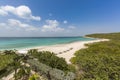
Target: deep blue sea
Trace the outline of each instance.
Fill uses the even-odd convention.
[[[0,37],[0,50],[4,50],[8,49],[6,50],[15,49],[21,49],[34,47],[43,46],[50,45],[61,44],[73,42],[78,41],[84,41],[95,40],[92,38],[78,37]]]

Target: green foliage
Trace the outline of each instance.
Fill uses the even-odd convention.
[[[39,80],[39,75],[36,74],[32,74],[34,75],[30,76],[29,80]]]
[[[32,56],[33,58],[33,60],[30,60],[29,58],[28,62],[32,67],[34,71],[38,72],[38,73],[46,75],[46,76],[49,80],[53,79],[51,80],[71,80],[75,79],[75,75],[76,74],[72,73],[73,72],[75,72],[75,67],[72,65],[68,65],[65,60],[64,58],[60,58],[58,57],[53,53],[46,51],[39,52],[38,50],[34,49],[28,51],[29,56]],[[71,73],[70,71],[71,71],[72,71]]]
[[[22,80],[20,79],[24,80],[27,80],[29,78],[30,72],[30,68],[24,65],[22,67],[21,65],[17,73],[16,74],[16,80],[20,80],[18,79]]]
[[[43,52],[39,52],[36,49],[28,51],[28,55],[16,54],[17,53],[11,50],[2,51],[0,55],[0,61],[1,59],[0,68],[0,78],[4,76],[8,76],[7,75],[13,72],[15,72],[14,77],[15,80],[26,80],[30,79],[28,78],[33,79],[33,76],[32,76],[30,77],[30,72],[32,70],[40,74],[39,77],[40,79],[44,79],[45,80],[53,78],[51,79],[55,80],[60,79],[62,80],[67,79],[71,80],[75,79],[75,74],[71,72],[67,72],[70,71],[75,71],[75,69],[73,65],[68,65],[65,60],[65,59],[57,57],[54,53],[48,52],[47,51]],[[26,66],[26,64],[32,65],[30,67]],[[36,60],[34,61],[30,61],[31,59]],[[8,72],[8,70],[10,71],[12,72]],[[4,74],[6,73],[6,75],[2,75]],[[46,77],[44,76],[45,74],[46,76]],[[46,66],[47,65],[49,66]],[[59,70],[60,69],[62,70]]]
[[[0,55],[0,70],[1,70],[5,67],[6,67],[11,63],[13,62],[13,58],[16,56],[12,55]]]
[[[111,40],[106,42],[102,42],[90,44],[87,44],[88,48],[80,50],[75,53],[75,58],[74,56],[71,60],[71,62],[77,66],[77,79],[80,80],[87,80],[85,79],[90,80],[119,80],[120,78],[120,36],[119,38],[120,34],[120,33],[113,33],[109,34],[98,34],[86,35],[90,37],[101,38],[108,38],[113,40]]]
[[[76,72],[75,67],[75,65],[71,64],[68,65],[68,70],[75,73]]]
[[[68,64],[66,62],[64,58],[60,58],[58,57],[53,53],[47,51],[39,52],[35,50],[36,51],[33,50],[31,50],[27,53],[33,56],[35,58],[39,60],[37,61],[40,61],[42,63],[52,67],[52,68],[56,68],[64,71],[70,70],[68,68]]]
[[[16,80],[20,79],[25,76],[29,74],[27,73],[31,70],[26,67],[27,66],[21,65],[21,61],[24,62],[25,62],[26,56],[22,55],[18,55],[17,56],[16,51],[10,50],[4,50],[6,51],[1,51],[0,54],[0,62],[1,60],[0,67],[0,78],[1,78],[8,75],[9,74],[11,74],[14,70],[15,74],[14,76],[15,80]]]
[[[39,61],[33,59],[29,59],[27,62],[31,65],[32,69],[33,70],[40,74],[40,75],[44,75],[44,77],[48,78],[48,80],[51,80],[49,79],[53,80],[74,80],[75,78],[75,74],[71,72],[67,72],[67,73],[61,70],[55,68],[51,68],[51,67],[39,62]]]
[[[2,52],[0,52],[0,70],[2,70],[5,66],[6,68],[9,64],[13,63],[15,57],[16,59],[17,55],[13,53],[15,53],[16,52],[9,50],[11,51],[6,50]]]
[[[88,37],[101,38],[111,39],[116,40],[120,40],[120,32],[116,33],[109,33],[99,34],[95,34],[85,35]]]
[[[28,80],[30,73],[31,70],[30,67],[26,66],[27,62],[27,59],[29,59],[28,55],[19,55],[18,57],[14,59],[14,61],[12,65],[14,69],[15,74],[14,75],[15,80]]]
[[[0,54],[0,78],[7,75],[12,71],[13,71],[13,67],[10,65],[13,64],[14,60],[15,57],[16,59],[17,55],[13,53],[15,52],[13,51],[1,51]],[[9,52],[10,52],[10,53],[9,54]]]

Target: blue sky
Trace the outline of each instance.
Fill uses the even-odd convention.
[[[115,32],[119,32],[120,30],[120,0],[11,0],[0,0],[0,36],[81,36],[86,34],[97,33]]]

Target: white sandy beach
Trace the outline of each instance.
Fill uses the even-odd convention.
[[[85,48],[86,48],[85,45],[85,44],[97,42],[104,41],[109,41],[109,39],[96,39],[98,40],[86,41],[79,41],[65,44],[61,44],[48,46],[44,46],[32,48],[31,49],[38,49],[40,51],[47,51],[54,52],[58,57],[62,57],[65,58],[65,59],[69,65],[70,63],[69,59],[70,60],[73,56],[74,58],[74,53],[78,50]],[[26,52],[30,49],[24,49],[26,50],[20,50],[17,52],[22,53],[28,53]]]

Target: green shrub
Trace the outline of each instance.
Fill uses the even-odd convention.
[[[74,56],[71,60],[71,62],[77,66],[77,79],[80,80],[119,80],[120,78],[120,33],[113,33],[109,34],[98,34],[86,35],[90,37],[101,38],[105,38],[112,39],[112,40],[105,42],[100,42],[91,44],[87,44],[88,48],[80,50],[75,53],[75,58]]]
[[[29,54],[35,58],[40,62],[49,66],[53,68],[56,68],[64,71],[68,71],[69,69],[68,70],[68,65],[65,60],[64,58],[60,58],[58,57],[53,53],[47,51],[39,52],[35,50],[36,51],[33,50],[31,50],[27,53]]]

